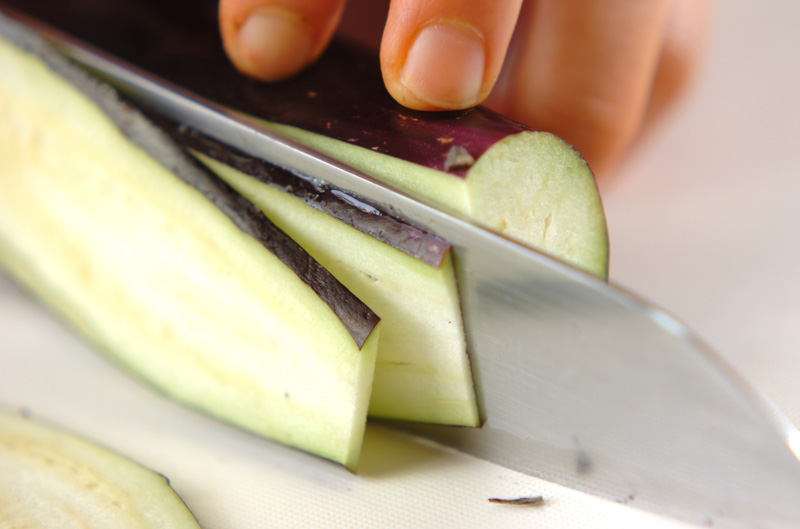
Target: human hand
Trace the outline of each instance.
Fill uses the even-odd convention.
[[[537,129],[553,132],[575,146],[599,176],[609,171],[631,147],[639,136],[688,86],[700,58],[708,32],[711,0],[527,0],[435,0],[393,0],[389,8],[383,0],[351,0],[345,13],[345,0],[220,0],[220,24],[226,52],[241,71],[270,82],[291,76],[318,58],[341,22],[343,31],[380,47],[381,65],[387,89],[402,105],[423,111],[466,108],[481,103]]]

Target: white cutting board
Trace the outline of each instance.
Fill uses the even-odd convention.
[[[612,241],[612,280],[637,291],[680,317],[735,366],[758,389],[768,395],[795,424],[800,424],[800,213],[800,40],[795,36],[800,23],[800,4],[793,0],[758,2],[730,0],[717,3],[718,16],[712,48],[702,80],[685,104],[646,141],[613,182],[603,187]],[[594,498],[379,427],[369,426],[360,473],[354,476],[338,466],[256,438],[174,404],[118,370],[0,276],[0,407],[25,410],[104,444],[166,475],[206,529],[253,529],[265,527],[454,527],[528,527],[569,529],[587,527],[673,528],[684,524],[637,510],[627,504]],[[487,498],[542,495],[546,503],[536,507],[491,504]]]

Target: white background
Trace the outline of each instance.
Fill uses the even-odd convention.
[[[800,210],[800,39],[800,3],[791,0],[763,2],[728,0],[717,2],[714,38],[703,76],[688,100],[627,164],[618,180],[603,191],[612,242],[612,279],[650,298],[683,320],[783,409],[796,424],[800,424]]]
[[[800,234],[800,98],[800,1],[719,0],[714,35],[703,75],[691,95],[626,164],[618,178],[603,189],[612,242],[612,279],[662,306],[693,328],[759,390],[767,394],[795,424],[800,424]],[[175,405],[119,372],[0,277],[0,407],[27,410],[105,444],[166,474],[206,529],[253,529],[263,527],[560,527],[675,527],[682,525],[614,502],[594,498],[458,454],[450,453],[396,433],[372,427],[368,431],[361,474],[354,476],[338,467],[255,438]],[[544,494],[545,506],[525,508],[488,504],[487,497]]]

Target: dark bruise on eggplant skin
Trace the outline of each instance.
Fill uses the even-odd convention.
[[[0,14],[0,34],[22,49],[35,54],[55,73],[67,81],[95,103],[128,139],[148,153],[153,159],[171,171],[185,183],[198,191],[226,215],[241,231],[254,238],[284,263],[332,309],[357,344],[361,348],[379,320],[378,316],[294,241],[268,220],[259,209],[193,159],[162,130],[156,126],[136,107],[123,99],[109,86],[98,81],[47,45],[43,40]]]
[[[116,0],[112,2],[97,0],[11,0],[12,4],[114,55],[138,65],[145,65],[152,73],[181,86],[189,87],[197,94],[260,118],[297,127],[394,157],[464,177],[472,164],[493,144],[507,136],[531,129],[483,107],[451,112],[418,112],[403,107],[389,95],[383,83],[377,53],[335,38],[320,60],[297,76],[284,82],[267,84],[244,76],[235,69],[224,54],[219,35],[216,1],[180,0]]]
[[[188,127],[159,120],[158,125],[184,148],[195,150],[229,166],[262,182],[298,197],[306,204],[341,221],[358,230],[407,254],[437,269],[451,245],[444,240],[374,209],[367,211],[350,202],[335,190],[325,187],[317,187],[287,171],[265,161],[257,159],[232,147],[218,142]]]

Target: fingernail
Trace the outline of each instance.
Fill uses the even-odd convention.
[[[300,16],[287,10],[278,8],[269,8],[254,11],[241,26],[238,35],[240,66],[249,74],[267,80],[279,80],[290,76],[305,67],[311,59],[312,47],[312,39],[310,31],[301,20]]]
[[[477,104],[482,91],[486,56],[485,44],[480,35],[474,29],[443,23],[426,26],[416,38],[409,51],[400,73],[400,79],[403,85],[422,102],[445,108],[465,108]]]

